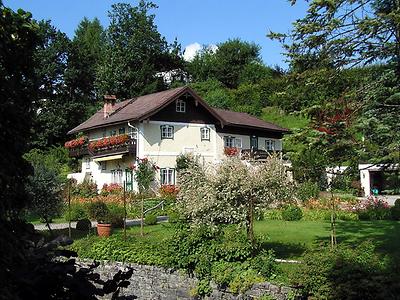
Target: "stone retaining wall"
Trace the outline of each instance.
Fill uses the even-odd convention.
[[[122,290],[120,295],[130,296],[134,295],[140,300],[173,300],[178,299],[183,300],[196,299],[192,294],[193,289],[197,286],[197,279],[189,276],[181,271],[152,266],[120,263],[118,262],[101,262],[96,271],[104,279],[112,278],[113,275],[120,270],[125,270],[128,266],[133,268],[133,274],[131,278],[129,287]],[[244,294],[235,295],[224,290],[220,290],[215,284],[212,284],[213,292],[209,296],[204,299],[208,300],[239,300],[256,299],[263,295],[268,294],[279,300],[284,300],[293,289],[279,286],[266,282],[256,284]],[[102,299],[110,299],[106,297]]]

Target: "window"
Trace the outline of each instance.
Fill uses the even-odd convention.
[[[85,158],[85,167],[86,169],[90,169],[90,158]]]
[[[121,127],[120,129],[119,127],[119,134],[122,135],[120,134],[125,134],[125,127]]]
[[[234,147],[238,148],[242,148],[242,140],[241,138],[237,138],[229,136],[225,137],[224,138],[224,146],[226,147],[230,147],[230,148]]]
[[[161,127],[160,125],[161,131],[161,139],[173,139],[174,127],[169,125],[162,125]]]
[[[128,169],[126,169],[125,172],[125,186],[127,191],[132,191],[133,189],[133,175],[132,170]]]
[[[275,149],[275,140],[270,139],[266,139],[265,142],[265,149],[268,151],[274,151]]]
[[[111,170],[111,177],[112,183],[114,183],[118,184],[122,186],[123,182],[122,181],[123,175],[123,171],[120,169],[116,169],[118,170]]]
[[[118,134],[117,133],[116,130],[111,130],[110,132],[110,136],[114,136]]]
[[[235,138],[233,137],[224,137],[224,146],[227,147],[234,147],[235,143]]]
[[[102,170],[107,170],[107,162],[106,161],[102,161],[101,163],[100,161],[101,169]]]
[[[175,184],[175,169],[171,168],[164,168],[160,169],[160,181],[161,185],[171,185]]]
[[[204,141],[202,140],[210,141],[210,129],[206,127],[204,127],[200,129],[201,135],[201,140]]]
[[[184,101],[180,99],[176,101],[176,112],[185,113],[186,109],[186,105],[185,101]]]
[[[235,147],[238,148],[242,148],[242,139],[240,138],[235,138]]]

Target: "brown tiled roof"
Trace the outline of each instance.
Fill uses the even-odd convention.
[[[289,132],[289,130],[276,125],[272,123],[261,120],[257,118],[246,113],[241,112],[237,112],[226,110],[214,108],[214,109],[222,118],[225,122],[226,125],[238,126],[243,127],[248,127],[264,129],[281,132]]]
[[[198,101],[215,117],[220,120],[221,124],[228,125],[250,127],[272,130],[274,131],[287,132],[287,130],[271,123],[265,122],[249,115],[245,113],[240,113],[212,108],[191,89],[186,86],[146,95],[116,103],[114,107],[114,111],[108,118],[104,118],[103,107],[86,121],[69,131],[68,134],[75,133],[114,124],[130,121],[144,120],[162,109],[177,98],[187,92],[191,94]]]

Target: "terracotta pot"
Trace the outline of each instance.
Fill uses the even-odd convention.
[[[97,231],[99,236],[102,237],[107,237],[111,235],[112,228],[111,224],[97,224]]]

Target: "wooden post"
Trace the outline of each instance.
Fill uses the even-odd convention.
[[[331,247],[333,248],[335,247],[337,243],[336,236],[336,218],[335,205],[335,201],[334,196],[332,190],[331,191]]]
[[[69,219],[68,232],[69,238],[71,238],[71,199],[70,195],[71,193],[70,189],[71,183],[70,179],[68,179],[68,197],[67,195],[68,199],[68,215]]]
[[[141,236],[145,235],[143,234],[144,218],[144,197],[142,193],[141,196],[141,228],[140,232]]]
[[[123,195],[124,211],[124,240],[126,240],[126,218],[127,214],[126,209],[126,183],[124,180],[123,187]]]

